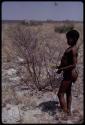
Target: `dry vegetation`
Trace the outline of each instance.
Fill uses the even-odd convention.
[[[77,123],[83,120],[83,24],[80,22],[59,22],[53,23],[54,22],[47,23],[49,22],[37,23],[31,22],[31,24],[26,22],[10,23],[5,23],[7,22],[3,23],[2,24],[2,122],[7,123],[65,123],[72,123]],[[68,118],[65,122],[65,118],[63,121],[63,117],[64,116],[60,117],[59,111],[55,111],[59,113],[57,114],[53,111],[57,109],[52,110],[52,112],[56,115],[49,115],[48,111],[46,109],[47,113],[47,114],[44,112],[36,108],[40,103],[44,103],[46,101],[52,101],[52,98],[55,102],[59,100],[57,98],[53,99],[55,96],[58,90],[60,83],[62,79],[58,76],[56,76],[55,70],[51,69],[53,65],[59,65],[61,57],[62,57],[63,53],[68,46],[67,46],[65,33],[71,29],[76,29],[78,30],[80,34],[80,38],[78,42],[79,48],[78,64],[79,72],[79,76],[77,81],[73,87],[72,94],[73,92],[73,105],[72,105],[74,113],[70,120]],[[12,115],[10,116],[11,112],[17,112],[17,119],[14,114],[14,119]],[[6,120],[6,115],[7,111],[9,116]],[[16,111],[12,108],[15,107]],[[76,108],[76,105],[80,105],[78,106]],[[54,117],[56,116],[57,118]]]

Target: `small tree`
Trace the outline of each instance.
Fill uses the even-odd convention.
[[[16,26],[10,30],[8,30],[12,32],[9,32],[10,37],[11,37],[14,44],[15,48],[17,47],[17,49],[20,55],[22,55],[25,60],[27,65],[26,66],[27,69],[30,75],[32,82],[34,82],[36,85],[38,89],[39,87],[39,78],[41,70],[40,63],[39,61],[41,61],[37,58],[39,58],[39,54],[38,56],[36,52],[38,41],[37,36],[37,32],[32,31],[29,27],[27,29],[26,26],[20,25],[18,25]],[[35,69],[37,68],[38,70]]]
[[[13,28],[13,27],[8,31],[10,31],[9,34],[12,39],[14,45],[17,49],[19,53],[20,56],[21,54],[26,62],[26,66],[28,73],[31,76],[27,78],[30,80],[35,84],[38,89],[39,89],[43,86],[40,84],[44,83],[45,85],[46,79],[49,79],[49,83],[51,83],[50,85],[52,86],[52,75],[51,77],[52,72],[51,68],[49,66],[50,63],[54,63],[55,61],[57,64],[57,59],[56,62],[53,56],[56,53],[57,49],[55,46],[56,45],[52,46],[51,47],[50,43],[47,43],[46,39],[48,39],[47,37],[48,37],[50,36],[43,37],[42,35],[40,36],[39,37],[40,33],[40,29],[35,31],[30,27],[29,26],[27,27],[24,25],[19,24],[17,25]]]

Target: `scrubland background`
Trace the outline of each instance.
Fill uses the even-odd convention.
[[[67,123],[65,124],[72,123],[79,123],[83,122],[83,24],[82,22],[64,21],[54,21],[56,22],[50,21],[43,22],[37,21],[5,21],[3,22],[2,23],[2,122],[5,123]],[[62,79],[62,74],[58,75],[52,67],[52,66],[59,65],[60,63],[61,58],[66,48],[68,47],[65,33],[71,29],[75,29],[79,31],[80,35],[80,37],[78,41],[79,50],[78,51],[78,62],[77,66],[79,71],[79,75],[77,80],[75,84],[73,84],[72,89],[72,116],[68,117],[62,113],[59,106],[59,102],[57,97],[57,93]]]

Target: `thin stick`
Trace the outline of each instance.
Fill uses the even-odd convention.
[[[72,65],[71,65],[64,67],[58,69],[60,70],[68,69],[74,66],[76,65],[74,64]]]

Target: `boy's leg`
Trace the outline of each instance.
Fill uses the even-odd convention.
[[[70,116],[71,113],[71,103],[72,99],[71,90],[72,83],[70,81],[69,86],[69,87],[66,93],[67,99],[67,111]]]
[[[63,93],[59,94],[61,93],[58,93],[58,97],[59,99],[60,105],[64,112],[67,112],[67,106],[64,98],[64,94]]]
[[[68,87],[68,85],[67,81],[63,80],[59,89],[58,96],[61,108],[66,112],[67,112],[67,105],[64,98],[64,94],[65,94]]]

